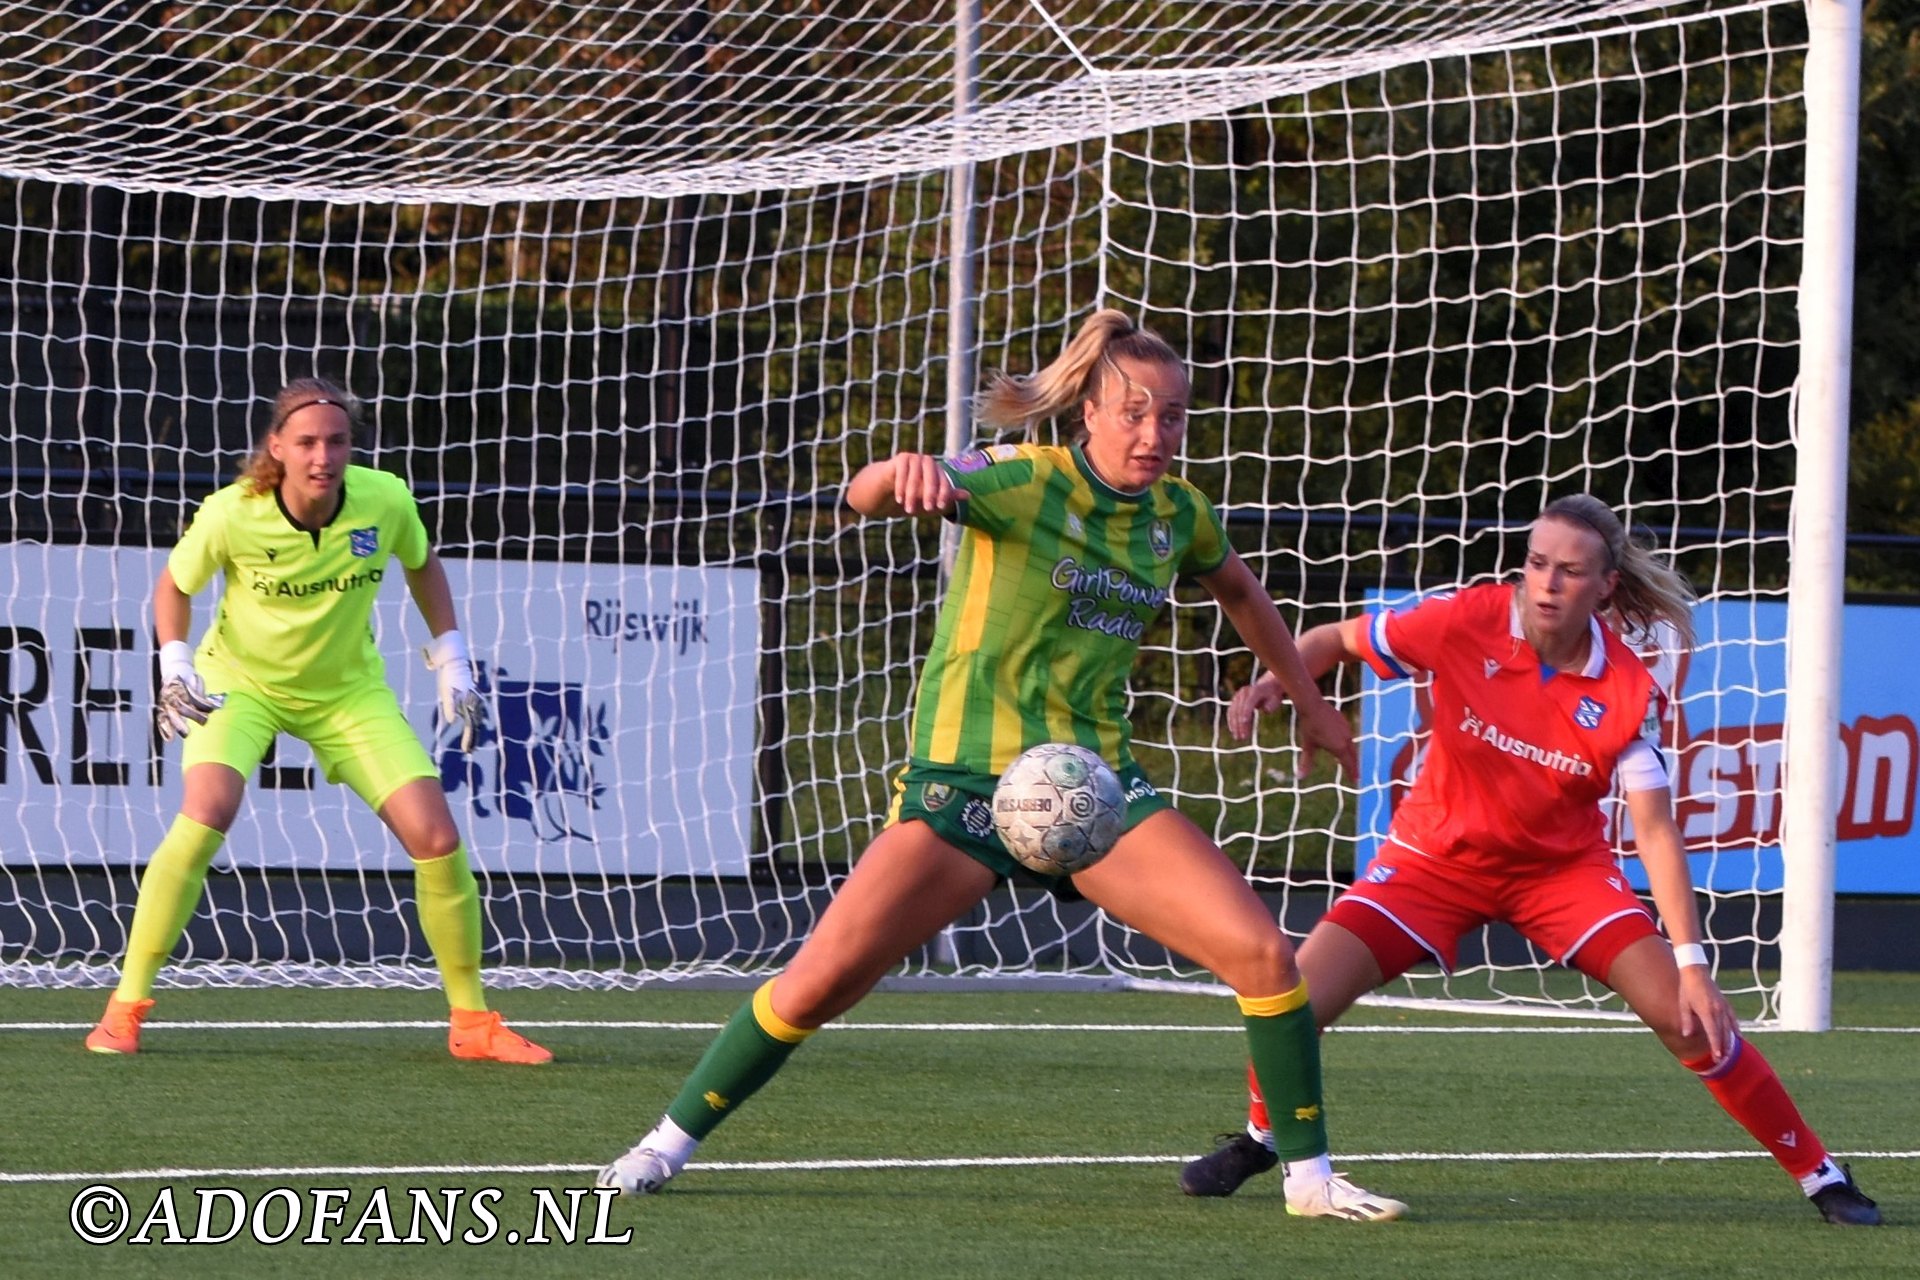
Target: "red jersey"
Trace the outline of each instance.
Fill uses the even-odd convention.
[[[1657,740],[1663,698],[1643,661],[1596,618],[1588,663],[1579,671],[1545,669],[1521,632],[1513,586],[1496,582],[1368,617],[1361,648],[1370,667],[1384,679],[1407,678],[1417,670],[1431,671],[1432,736],[1414,784],[1395,811],[1389,836],[1414,852],[1488,869],[1513,869],[1612,857],[1601,805],[1612,789],[1616,762],[1646,734]]]

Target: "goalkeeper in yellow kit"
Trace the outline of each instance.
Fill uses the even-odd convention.
[[[413,495],[398,477],[349,463],[356,406],[343,390],[324,379],[299,379],[278,393],[268,428],[241,478],[208,498],[171,554],[153,592],[162,684],[156,711],[163,738],[182,737],[184,792],[179,813],[142,874],[120,984],[86,1045],[97,1053],[136,1053],[154,981],[200,898],[206,872],[240,806],[246,782],[281,732],[308,742],[328,780],[346,783],[377,812],[412,859],[420,924],[440,970],[451,1008],[449,1047],[455,1057],[528,1064],[550,1062],[552,1054],[507,1028],[487,1007],[480,977],[481,919],[477,885],[436,770],[387,683],[369,623],[388,560],[397,558],[432,640],[427,649],[444,719],[463,725],[462,749],[470,749],[482,713],[444,568],[430,546]],[[196,651],[188,647],[193,598],[221,572],[226,585],[214,620]]]

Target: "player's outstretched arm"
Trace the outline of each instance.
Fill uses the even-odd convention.
[[[908,451],[869,464],[856,474],[846,489],[846,502],[855,510],[868,517],[887,518],[951,511],[959,500],[960,490],[954,485],[939,456]]]
[[[409,591],[433,639],[423,650],[428,667],[435,672],[439,707],[443,723],[461,725],[461,751],[471,752],[485,710],[475,688],[469,649],[457,626],[457,618],[447,574],[437,554],[430,551],[419,568],[406,570]]]
[[[1322,624],[1305,631],[1295,643],[1302,663],[1316,682],[1342,663],[1362,661],[1359,634],[1366,621],[1362,616],[1335,623]],[[1275,673],[1268,671],[1234,693],[1229,705],[1227,722],[1230,733],[1241,739],[1249,737],[1259,714],[1278,710],[1287,700],[1285,690]]]
[[[1301,755],[1300,774],[1310,771],[1316,752],[1326,749],[1350,777],[1359,772],[1351,728],[1345,717],[1322,697],[1315,677],[1268,593],[1238,555],[1230,553],[1221,566],[1201,579],[1244,641],[1268,671],[1274,694],[1283,693],[1295,706],[1295,731]],[[1229,729],[1233,729],[1233,707],[1229,707]]]

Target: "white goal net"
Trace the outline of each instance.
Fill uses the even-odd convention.
[[[1525,523],[1553,495],[1591,490],[1675,556],[1702,594],[1701,645],[1679,675],[1671,758],[1724,985],[1770,1003],[1780,940],[1779,759],[1805,130],[1806,11],[1801,3],[967,3],[582,0],[566,6],[441,2],[52,6],[0,0],[0,558],[0,804],[11,827],[0,863],[0,982],[110,981],[142,864],[178,804],[177,756],[151,734],[151,581],[192,506],[235,473],[280,382],[316,372],[344,379],[371,407],[360,459],[408,479],[453,574],[495,725],[469,760],[446,749],[403,589],[389,583],[379,621],[390,675],[435,751],[482,879],[497,981],[612,983],[764,972],[787,958],[884,814],[940,586],[939,530],[853,520],[838,491],[858,465],[899,447],[944,448],[948,376],[1034,368],[1095,305],[1126,307],[1191,355],[1197,402],[1183,471],[1221,504],[1237,547],[1300,626],[1517,566]],[[1227,739],[1222,711],[1251,661],[1211,607],[1183,594],[1135,673],[1141,760],[1223,842],[1298,936],[1367,860],[1417,742],[1419,695],[1350,680],[1337,693],[1364,736],[1362,776],[1292,779],[1283,723],[1246,745]],[[261,771],[165,982],[435,982],[412,915],[405,857],[355,799],[290,743]],[[998,893],[901,973],[1205,978],[1084,905],[1018,885]],[[1603,1000],[1497,932],[1456,976],[1414,979],[1418,993],[1583,1010]]]

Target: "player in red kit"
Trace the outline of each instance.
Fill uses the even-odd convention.
[[[1673,568],[1633,542],[1605,503],[1578,494],[1552,502],[1532,526],[1521,582],[1477,585],[1400,610],[1364,615],[1310,630],[1298,640],[1299,652],[1316,678],[1343,662],[1365,662],[1384,680],[1429,672],[1433,730],[1424,761],[1374,861],[1312,931],[1297,957],[1322,1029],[1367,993],[1426,959],[1451,971],[1461,936],[1493,920],[1504,921],[1538,947],[1617,992],[1732,1117],[1764,1145],[1831,1224],[1878,1225],[1881,1214],[1826,1152],[1760,1051],[1740,1036],[1735,1016],[1711,977],[1690,874],[1658,738],[1665,697],[1644,664],[1608,623],[1613,619],[1640,631],[1668,625],[1685,647],[1691,645],[1691,593]],[[1222,1197],[1278,1162],[1265,1140],[1269,1119],[1256,1090],[1247,1130],[1181,1171],[1187,1194]],[[1606,835],[1602,805],[1618,781],[1666,938],[1621,874]],[[1282,705],[1278,683],[1263,676],[1233,699],[1228,728],[1244,738],[1258,712]]]

